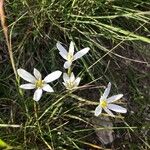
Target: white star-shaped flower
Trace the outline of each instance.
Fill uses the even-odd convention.
[[[80,77],[75,78],[74,73],[73,75],[73,71],[69,77],[68,74],[65,73],[64,72],[63,77],[64,82],[63,83],[66,88],[66,89],[71,90],[72,90],[78,87],[79,84],[81,79]]]
[[[61,42],[57,42],[57,44],[56,45],[59,51],[59,53],[66,61],[64,64],[64,68],[66,69],[70,67],[73,61],[74,61],[79,58],[80,58],[87,53],[90,49],[91,48],[87,47],[79,51],[75,54],[74,53],[74,43],[71,41],[69,48],[69,52],[67,52],[67,50],[59,43]]]
[[[95,116],[99,116],[101,113],[103,108],[105,112],[109,114],[109,115],[114,117],[113,112],[112,114],[111,110],[117,112],[122,113],[126,113],[127,111],[128,110],[124,108],[115,104],[110,104],[118,100],[123,97],[123,94],[120,94],[112,96],[108,98],[107,98],[110,92],[111,87],[111,83],[109,83],[102,96],[101,96],[99,105],[96,107],[95,112]]]
[[[53,88],[48,84],[46,83],[49,83],[57,79],[61,76],[62,72],[60,71],[55,71],[52,73],[48,75],[42,80],[42,76],[40,72],[36,69],[34,67],[34,76],[30,74],[30,73],[25,70],[20,68],[20,69],[17,70],[18,75],[25,80],[29,82],[30,83],[20,85],[20,88],[25,89],[36,89],[34,93],[33,99],[36,101],[39,101],[42,95],[43,91],[43,90],[47,92],[54,92]]]

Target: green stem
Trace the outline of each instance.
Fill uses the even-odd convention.
[[[36,122],[38,118],[37,111],[37,106],[35,100],[34,103],[34,111],[35,115],[34,113],[35,116]]]
[[[34,108],[36,121],[38,127],[39,133],[40,131],[40,136],[43,141],[48,148],[50,150],[52,150],[52,148],[47,142],[44,138],[43,135],[41,127],[38,119],[38,114],[37,113],[39,106],[38,108],[38,104],[36,104],[35,100],[34,102]]]
[[[71,74],[71,70],[72,70],[70,66],[68,69],[68,75],[70,78]]]

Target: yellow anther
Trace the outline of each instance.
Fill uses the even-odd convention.
[[[36,86],[36,88],[42,88],[43,86],[43,81],[41,80],[37,80],[35,84]]]
[[[67,58],[68,61],[73,61],[73,55],[72,55],[68,53]]]
[[[102,108],[108,107],[107,106],[107,101],[105,100],[101,100],[100,105]]]
[[[67,82],[67,88],[70,89],[74,88],[74,82],[69,82],[71,81]]]

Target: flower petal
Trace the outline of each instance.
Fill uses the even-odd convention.
[[[78,86],[81,80],[81,78],[79,76],[78,78],[76,78],[75,82],[76,88]]]
[[[47,92],[54,92],[53,88],[48,84],[44,84],[42,89]]]
[[[117,94],[119,95],[115,95],[108,98],[107,101],[109,103],[114,102],[118,100],[123,97],[123,94]]]
[[[67,73],[63,73],[63,78],[64,82],[68,82],[70,78],[69,77]]]
[[[66,61],[64,64],[64,68],[67,69],[71,66],[72,62]]]
[[[66,82],[62,82],[65,87],[67,88],[67,83]]]
[[[109,114],[110,116],[115,117],[113,113],[107,108],[104,108],[105,112]]]
[[[36,82],[36,78],[28,72],[26,70],[22,69],[18,69],[17,72],[20,77],[29,82],[34,83]]]
[[[57,79],[61,76],[62,72],[60,71],[55,71],[45,77],[44,80],[46,83],[47,83],[51,82]]]
[[[35,76],[37,80],[41,80],[42,78],[42,76],[40,72],[35,68],[34,69],[34,76]]]
[[[69,48],[69,54],[73,56],[74,54],[74,44],[71,40]]]
[[[116,112],[122,113],[126,113],[127,111],[127,109],[117,105],[113,104],[108,104],[108,108]]]
[[[41,88],[38,88],[34,93],[33,100],[38,101],[39,101],[41,97],[43,92]]]
[[[57,49],[61,52],[59,53],[62,53],[67,56],[68,53],[65,48],[61,45],[59,41],[58,41],[56,45]]]
[[[35,84],[29,84],[31,83],[27,84],[24,84],[20,85],[20,88],[25,89],[35,89],[36,85],[35,87]]]
[[[102,107],[99,105],[98,105],[95,110],[94,114],[95,116],[99,116],[100,115],[102,111]]]
[[[66,60],[67,60],[67,55],[63,54],[65,53],[59,52],[60,55]]]
[[[70,78],[70,82],[74,82],[75,81],[75,77],[73,72],[72,71]]]
[[[106,89],[105,90],[103,94],[100,99],[100,100],[107,99],[108,96],[110,92],[111,87],[111,83],[109,82]]]
[[[88,48],[85,48],[81,50],[74,55],[74,60],[75,60],[81,57],[87,53],[90,49],[91,48],[86,47]]]

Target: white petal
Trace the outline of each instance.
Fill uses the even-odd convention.
[[[108,104],[108,108],[116,112],[122,113],[126,113],[127,111],[128,110],[120,106],[113,104]]]
[[[99,116],[101,114],[102,110],[103,109],[99,106],[101,105],[98,105],[95,110],[94,114],[95,116]]]
[[[90,49],[91,48],[86,47],[88,48],[85,48],[81,50],[74,55],[74,60],[75,60],[81,57],[87,53]]]
[[[29,82],[34,83],[36,82],[36,78],[28,72],[26,70],[22,69],[18,69],[17,72],[20,77]]]
[[[109,103],[114,102],[118,100],[123,97],[123,94],[117,94],[119,95],[115,95],[108,98],[107,101]]]
[[[44,84],[42,89],[47,92],[54,92],[53,88],[48,84]]]
[[[72,71],[70,78],[70,82],[74,82],[75,81],[75,77],[73,72]]]
[[[65,48],[59,43],[61,42],[57,42],[56,46],[58,50],[62,53],[67,56],[67,52]]]
[[[35,84],[24,84],[20,85],[20,88],[25,89],[35,89],[36,85],[35,87]]]
[[[67,60],[67,55],[63,54],[65,53],[59,52],[60,55],[66,60]]]
[[[55,71],[45,77],[44,80],[46,83],[47,83],[51,82],[57,79],[61,76],[62,72],[60,71]]]
[[[42,91],[43,93],[42,89],[38,88],[40,89],[37,89],[34,93],[33,99],[36,101],[39,101],[42,95]]]
[[[109,114],[109,115],[114,117],[114,115],[108,108],[104,108],[105,112]]]
[[[67,83],[66,82],[62,82],[65,87],[67,88]]]
[[[71,66],[72,62],[66,61],[64,64],[64,68],[67,69]]]
[[[34,76],[35,76],[37,80],[41,80],[42,78],[41,74],[35,67],[34,69]]]
[[[64,82],[70,81],[68,80],[70,79],[67,73],[63,73],[63,78]]]
[[[74,55],[74,44],[71,40],[69,48],[69,53],[70,55]]]
[[[79,76],[77,79],[76,77],[75,84],[77,86],[78,86],[80,82],[81,78]]]
[[[111,87],[111,83],[109,82],[106,89],[105,90],[103,94],[100,99],[101,99],[104,100],[102,99],[107,99],[108,96],[110,92]]]
[[[62,82],[65,87],[67,90],[71,90],[69,86],[68,88],[68,84],[63,82]]]

